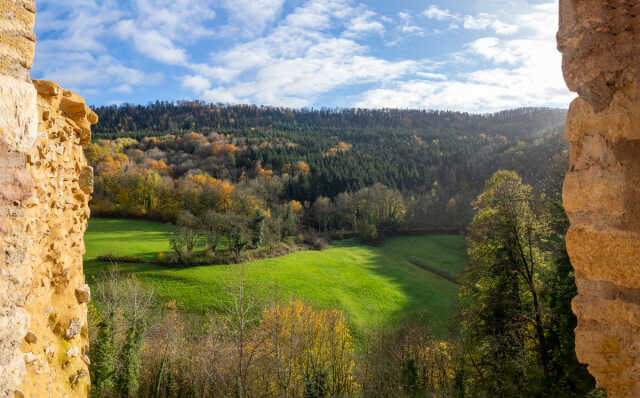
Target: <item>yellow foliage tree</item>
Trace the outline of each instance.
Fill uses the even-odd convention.
[[[303,209],[303,207],[302,203],[296,200],[291,200],[290,203],[289,202],[291,208],[294,213],[298,214],[302,213]]]
[[[306,162],[302,161],[297,161],[295,166],[298,173],[305,174],[310,174],[310,167]]]
[[[256,330],[256,341],[262,342],[258,351],[260,373],[258,379],[267,396],[290,397],[306,396],[310,388],[326,389],[327,396],[348,396],[353,390],[353,343],[346,321],[341,311],[335,310],[316,310],[300,301],[295,301],[286,306],[276,305],[263,311],[261,320]]]

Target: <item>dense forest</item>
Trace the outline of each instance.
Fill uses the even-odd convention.
[[[100,118],[100,123],[92,129],[98,138],[137,137],[182,133],[192,131],[208,132],[220,130],[241,130],[245,129],[308,132],[330,129],[352,131],[367,129],[418,130],[422,132],[457,132],[478,133],[483,131],[512,138],[525,137],[563,124],[567,111],[547,108],[524,108],[489,114],[474,114],[458,112],[390,109],[296,109],[249,105],[214,105],[196,101],[190,102],[182,101],[177,103],[159,102],[147,105],[114,105],[94,108]]]
[[[369,190],[367,194],[393,194],[405,215],[401,227],[407,230],[454,228],[466,225],[471,219],[471,202],[483,188],[484,181],[499,169],[515,170],[538,191],[555,197],[559,194],[562,176],[567,166],[567,149],[560,133],[566,111],[537,108],[526,108],[486,115],[451,112],[398,110],[302,110],[249,106],[217,106],[196,102],[158,103],[145,106],[113,106],[96,108],[101,122],[96,126],[94,143],[86,149],[89,160],[96,170],[96,192],[92,206],[95,214],[105,216],[134,216],[175,222],[182,209],[198,215],[200,209],[215,208],[223,212],[230,210],[252,216],[259,210],[276,215],[286,215],[288,203],[301,210],[301,223],[319,230],[357,230],[352,213],[360,211],[354,201],[357,193],[374,186],[385,189]],[[318,217],[318,211],[344,217]]]

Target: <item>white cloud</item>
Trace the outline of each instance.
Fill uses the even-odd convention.
[[[115,0],[90,0],[86,1],[64,0],[38,0],[39,13],[36,19],[36,33],[46,32],[44,40],[38,41],[33,73],[37,76],[58,81],[69,88],[86,93],[98,92],[97,87],[115,92],[130,93],[137,86],[159,83],[162,79],[162,73],[145,73],[139,69],[126,66],[128,60],[114,58],[111,46],[115,37],[130,42],[137,51],[158,62],[174,65],[185,65],[188,61],[187,51],[178,43],[189,43],[201,37],[209,36],[213,33],[204,24],[216,17],[212,7],[214,0],[137,0],[123,4]]]
[[[232,104],[240,102],[240,99],[233,94],[226,90],[222,89],[213,89],[206,91],[203,97],[208,101],[215,103]]]
[[[368,55],[369,49],[354,40],[364,33],[381,33],[385,28],[376,18],[376,14],[360,5],[355,5],[349,0],[310,0],[295,9],[274,27],[273,31],[265,36],[233,46],[229,50],[212,54],[210,65],[193,65],[194,70],[203,77],[212,80],[212,88],[204,92],[204,99],[217,102],[246,102],[293,106],[306,106],[314,103],[317,97],[339,87],[398,79],[417,69],[419,64],[415,61],[390,62]]]
[[[110,32],[109,26],[121,19],[124,14],[117,5],[116,0],[105,0],[100,4],[90,1],[73,4],[69,2],[50,0],[39,0],[37,4],[39,8],[36,20],[36,32],[46,31],[50,33],[55,32],[59,38],[46,38],[37,42],[38,50],[50,53],[58,50],[78,52],[89,51],[106,51],[102,37]]]
[[[484,30],[489,28],[499,34],[506,35],[510,35],[518,31],[518,26],[500,21],[496,16],[484,13],[481,13],[476,16],[466,15],[463,19],[463,26],[465,29]]]
[[[528,50],[521,46],[519,41],[509,41],[505,42],[495,37],[485,37],[476,40],[468,45],[474,53],[488,60],[498,63],[502,63],[515,64],[521,60],[524,54],[521,52]]]
[[[474,30],[485,30],[489,29],[500,35],[510,35],[518,32],[518,26],[504,22],[495,15],[484,13],[480,13],[476,15],[461,15],[454,13],[447,9],[442,9],[434,5],[432,5],[423,12],[423,15],[430,19],[434,19],[440,21],[450,21],[449,29],[458,29],[461,23],[465,29]]]
[[[158,31],[152,29],[148,30],[141,28],[132,20],[123,20],[115,28],[115,32],[124,40],[129,40],[133,43],[136,50],[154,60],[171,65],[186,65],[188,61],[188,57],[185,50],[176,46],[170,38]]]
[[[431,5],[430,7],[426,9],[423,13],[427,18],[431,19],[435,19],[440,21],[453,19],[454,20],[459,19],[458,16],[445,9],[441,9],[435,5]]]
[[[184,72],[176,77],[177,85],[192,91],[197,97],[215,102],[254,103],[299,107],[316,104],[319,99],[343,89],[351,94],[335,102],[363,107],[444,108],[471,111],[489,111],[526,105],[566,105],[572,96],[565,88],[560,71],[560,55],[556,52],[554,38],[557,21],[557,1],[533,6],[525,0],[490,0],[485,12],[467,15],[432,5],[421,13],[400,12],[391,18],[376,13],[358,0],[297,0],[286,4],[296,6],[283,16],[285,0],[102,0],[39,0],[38,33],[46,32],[38,43],[35,76],[51,79],[84,94],[105,92],[131,94],[140,86],[163,82],[163,73],[145,73],[140,65],[150,59]],[[438,63],[408,53],[405,58],[385,59],[380,56],[381,45],[392,45],[454,29],[466,29],[468,41],[440,58]],[[210,38],[216,45],[217,50],[204,59],[195,49],[195,43],[205,45]],[[144,57],[117,58],[113,55],[125,44]],[[369,90],[359,95],[350,93],[366,86]],[[516,2],[521,14],[509,14]],[[499,8],[500,4],[510,4],[509,10]]]
[[[216,3],[214,0],[135,0],[133,12],[136,16],[136,25],[141,31],[149,30],[158,32],[169,40],[177,42],[190,42],[203,37],[211,36],[214,32],[205,23],[216,18],[216,14],[213,9]]]
[[[514,107],[546,105],[564,107],[575,97],[565,87],[561,72],[561,57],[555,48],[555,29],[549,29],[550,26],[557,26],[557,1],[540,5],[532,6],[514,19],[513,24],[517,24],[519,37],[507,39],[492,37],[482,37],[467,44],[466,50],[462,53],[453,53],[451,59],[452,65],[464,65],[466,72],[461,72],[439,81],[428,74],[418,73],[418,78],[407,81],[394,81],[364,93],[354,106],[363,107],[393,107],[432,108],[482,112],[495,111]],[[484,67],[478,68],[476,63],[464,64],[477,59],[484,61]]]
[[[416,25],[412,25],[411,20],[412,19],[410,14],[406,12],[399,12],[397,15],[403,22],[400,27],[400,31],[405,35],[424,36],[424,29]]]
[[[184,87],[200,93],[207,90],[212,86],[209,80],[201,76],[197,75],[190,75],[183,78],[182,85]]]
[[[364,12],[352,18],[348,25],[347,30],[344,34],[345,37],[358,37],[365,34],[374,33],[382,34],[385,30],[384,25],[380,22],[374,19],[378,15],[370,10],[365,10]]]
[[[42,39],[37,42],[35,61],[32,76],[56,81],[66,88],[88,95],[106,90],[124,92],[133,90],[133,87],[159,83],[163,78],[162,73],[148,73],[136,68],[126,66],[124,62],[110,55],[108,45],[105,40],[112,32],[112,27],[125,15],[114,0],[105,0],[99,3],[94,1],[79,2],[67,1],[38,0],[39,13],[36,22],[36,31]]]
[[[130,40],[138,52],[156,61],[170,65],[185,65],[190,61],[187,52],[180,44],[192,42],[200,38],[214,35],[213,31],[206,27],[206,22],[215,19],[216,14],[212,9],[214,4],[212,0],[135,0],[133,10],[136,18],[121,20],[114,26],[114,30],[122,40]]]
[[[133,88],[132,86],[127,84],[123,84],[114,88],[112,91],[122,93],[131,93],[133,92]]]
[[[158,84],[163,78],[162,73],[146,73],[140,70],[123,65],[120,61],[108,55],[95,56],[86,52],[65,52],[54,54],[61,58],[47,57],[50,61],[46,64],[46,68],[36,65],[34,72],[44,79],[56,81],[64,87],[77,91],[84,91],[91,87],[129,87]]]
[[[439,73],[421,72],[417,72],[416,75],[425,79],[432,80],[447,80],[447,78],[445,74]]]
[[[264,32],[264,30],[280,16],[285,0],[224,0],[223,5],[227,10],[229,14],[229,19],[228,23],[223,29],[227,36],[238,34],[242,36],[251,38]]]

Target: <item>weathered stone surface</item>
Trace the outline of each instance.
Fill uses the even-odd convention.
[[[30,344],[33,344],[37,342],[37,336],[32,332],[28,332],[25,337],[25,341]]]
[[[578,318],[576,333],[576,350],[580,361],[587,363],[599,386],[606,388],[609,397],[640,397],[640,3],[635,0],[561,0],[558,46],[563,55],[563,71],[568,87],[581,95],[570,106],[566,128],[566,137],[571,143],[571,167],[564,184],[564,203],[572,225],[567,236],[567,246],[577,277],[578,295],[572,303]]]
[[[81,103],[86,108],[82,114],[69,115],[60,108],[65,91],[55,83],[43,81],[33,81],[37,90],[38,128],[39,136],[26,156],[28,169],[34,181],[34,193],[25,207],[25,216],[29,221],[29,227],[32,232],[33,250],[31,255],[37,267],[32,269],[32,282],[29,293],[30,302],[24,307],[31,316],[30,330],[37,334],[38,341],[22,348],[54,358],[56,353],[75,352],[88,344],[87,336],[80,333],[86,322],[86,304],[79,302],[77,289],[82,290],[86,286],[82,268],[82,256],[84,252],[83,237],[89,215],[88,202],[90,195],[84,192],[88,183],[82,180],[82,172],[88,167],[81,144],[84,134],[77,124],[88,124],[87,116],[94,113]],[[48,372],[37,366],[27,367],[27,373],[20,390],[29,396],[45,396],[45,391],[58,391],[63,396],[86,396],[89,380],[85,377],[72,384],[68,380],[82,369],[88,369],[84,361],[76,355],[65,365],[59,361],[48,360]],[[44,366],[47,361],[38,362]]]
[[[94,181],[94,175],[93,168],[89,166],[84,166],[80,173],[79,180],[80,188],[85,194],[90,195],[93,193]]]
[[[0,30],[1,34],[0,41],[0,74],[10,76],[24,81],[28,79],[29,70],[33,62],[35,46],[35,36],[33,32],[33,27],[35,19],[35,5],[33,0],[0,0],[0,10],[2,10],[2,16],[0,16]]]
[[[29,73],[33,58],[35,45],[33,30],[35,7],[33,0],[0,0],[0,398],[88,396],[87,364],[79,353],[89,345],[86,330],[86,303],[88,291],[76,295],[75,288],[86,286],[82,269],[83,237],[89,214],[88,203],[93,181],[81,146],[90,139],[90,124],[97,122],[97,117],[76,94],[64,90],[52,82],[30,80]],[[65,365],[54,359],[57,352],[71,354]],[[59,325],[59,334],[54,333]]]
[[[90,288],[86,283],[75,290],[75,295],[78,302],[80,304],[86,303],[90,301]]]
[[[83,322],[78,318],[73,318],[69,323],[69,325],[65,333],[65,338],[70,339],[74,337],[79,335],[82,329]]]

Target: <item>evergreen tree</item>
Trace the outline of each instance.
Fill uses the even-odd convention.
[[[255,214],[253,218],[251,219],[249,227],[251,231],[251,243],[254,248],[259,248],[262,244],[264,240],[264,233],[266,217],[262,211],[258,209]]]
[[[552,242],[552,247],[554,255],[553,264],[548,283],[549,287],[547,298],[549,309],[551,315],[548,330],[551,358],[551,383],[559,394],[566,396],[584,396],[595,388],[594,378],[588,373],[586,365],[580,364],[576,358],[574,332],[577,325],[577,319],[571,308],[571,301],[577,294],[574,273],[566,248],[564,239],[569,223],[561,203],[553,201],[550,205],[554,229],[556,233]]]
[[[98,331],[97,337],[91,349],[91,368],[90,366],[92,384],[95,391],[100,395],[109,391],[114,387],[116,355],[114,343],[114,334],[112,320],[109,318],[101,320],[97,327]]]
[[[328,380],[327,373],[321,370],[316,370],[310,375],[305,375],[304,394],[304,398],[324,398],[329,396],[329,389],[330,391]]]
[[[126,337],[119,356],[120,368],[118,371],[117,383],[116,387],[121,396],[126,397],[131,397],[135,396],[139,386],[140,357],[143,343],[143,330],[142,321],[133,322],[127,331]]]

